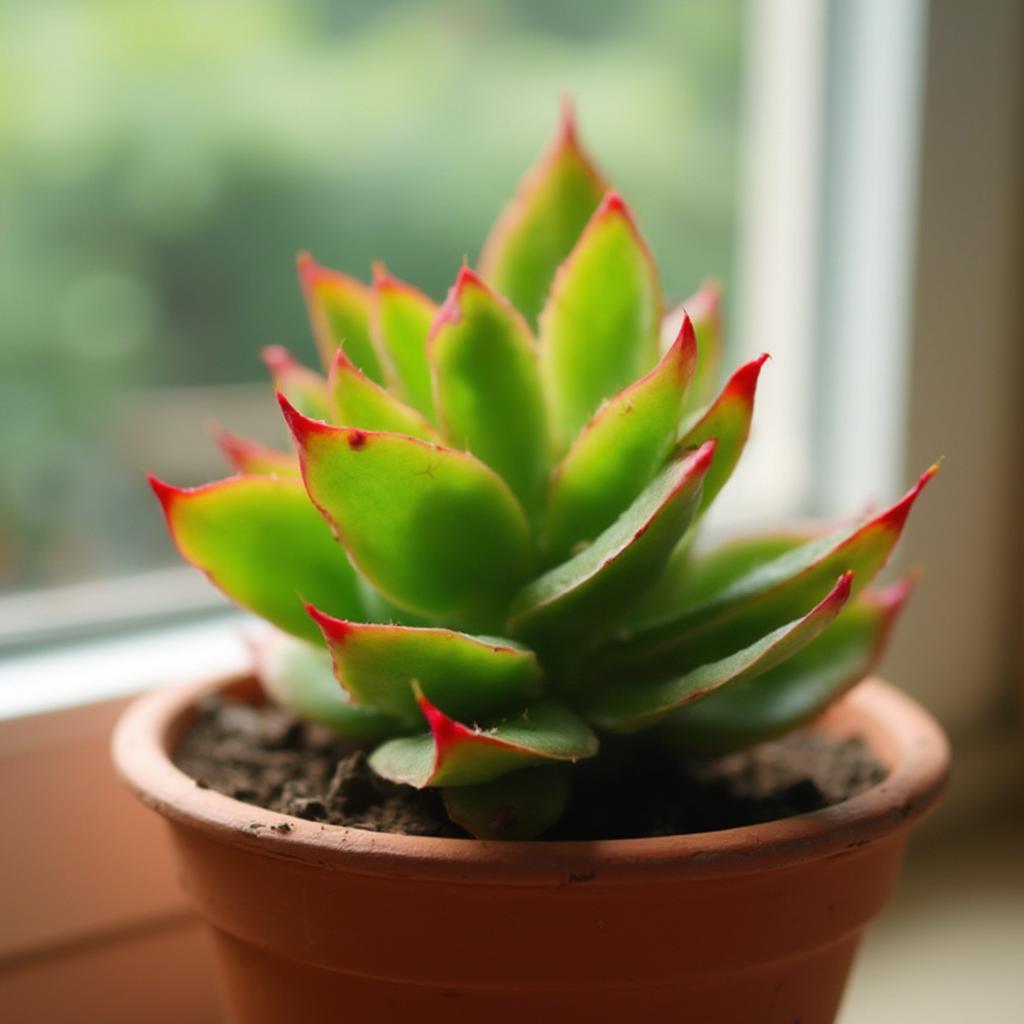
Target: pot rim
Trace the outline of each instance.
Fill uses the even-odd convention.
[[[950,749],[940,726],[920,705],[885,682],[871,677],[857,685],[818,720],[814,727],[838,736],[862,735],[889,770],[885,780],[842,803],[824,809],[771,822],[717,831],[664,837],[586,841],[492,841],[400,835],[308,821],[248,804],[200,786],[171,762],[170,753],[199,700],[220,690],[252,683],[251,672],[236,672],[147,693],[132,703],[116,725],[112,746],[116,768],[142,801],[172,822],[195,829],[212,839],[263,854],[344,872],[478,883],[548,884],[553,880],[651,883],[653,873],[672,877],[741,875],[847,853],[897,832],[905,832],[936,804],[946,780]]]

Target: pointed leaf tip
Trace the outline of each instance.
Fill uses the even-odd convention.
[[[482,280],[470,267],[467,263],[463,263],[460,269],[455,282],[454,288],[457,294],[461,294],[466,288],[474,286],[487,291],[489,290]]]
[[[550,288],[555,271],[568,255],[607,188],[607,183],[581,145],[571,103],[563,98],[561,117],[555,135],[539,160],[521,181],[514,198],[505,208],[487,236],[479,260],[481,275],[522,312],[529,324],[534,324]]]
[[[749,404],[753,401],[762,368],[764,364],[770,357],[768,353],[763,353],[756,358],[740,366],[733,374],[723,389],[725,396]]]
[[[463,738],[472,735],[473,731],[448,716],[431,702],[424,693],[418,681],[413,680],[411,684],[416,701],[426,720],[434,740],[435,748],[435,770],[442,764],[449,750]]]
[[[296,268],[301,279],[305,281],[309,279],[311,275],[315,275],[317,269],[317,265],[311,253],[307,250],[300,250],[296,255]]]
[[[606,192],[594,216],[599,217],[612,214],[621,215],[630,218],[630,213],[622,197],[618,191],[613,189]]]
[[[897,614],[903,609],[916,587],[923,573],[921,567],[915,566],[902,578],[887,586],[870,592],[873,599],[891,614]]]
[[[707,471],[713,460],[718,444],[717,438],[711,438],[701,444],[697,449],[693,459],[693,471],[697,474],[701,474]]]
[[[299,365],[285,346],[277,345],[264,346],[260,353],[261,360],[274,376],[283,374]]]
[[[322,611],[310,602],[305,602],[305,608],[307,613],[320,629],[328,643],[343,644],[356,629],[350,620],[334,617]]]
[[[671,353],[676,353],[679,358],[678,365],[680,375],[688,381],[693,377],[697,363],[698,351],[696,335],[690,316],[684,314],[683,321],[672,343],[666,350],[662,360]],[[656,372],[656,368],[651,373]]]
[[[284,452],[244,437],[235,434],[215,423],[213,430],[215,440],[230,465],[237,471],[245,475],[263,475],[296,476],[298,472],[298,463],[293,453]]]
[[[882,620],[876,646],[880,654],[886,645],[893,626],[905,608],[922,574],[921,567],[914,567],[901,578],[886,586],[867,589],[860,597],[858,603],[875,609]]]
[[[445,300],[439,308],[428,332],[427,343],[428,351],[434,338],[445,324],[458,324],[462,318],[461,305],[467,291],[471,288],[476,288],[489,295],[494,294],[481,278],[465,263],[463,263],[452,286],[448,290]]]
[[[898,533],[902,531],[911,510],[922,491],[939,470],[941,462],[936,462],[920,475],[916,482],[901,499],[878,517],[876,521],[878,525]]]
[[[305,288],[314,288],[321,284],[333,282],[348,287],[354,286],[365,287],[355,279],[338,271],[319,263],[308,250],[301,250],[296,257],[296,266],[301,285]]]
[[[372,284],[376,288],[386,288],[391,287],[396,283],[383,261],[376,260],[371,263]]]
[[[850,597],[854,573],[848,570],[840,576],[831,592],[822,600],[815,611],[833,607],[837,610],[843,606]]]
[[[684,311],[683,321],[676,339],[674,345],[684,345],[696,349],[696,335],[693,323],[688,313]]]
[[[342,369],[354,370],[361,373],[346,353],[344,348],[344,344],[340,344],[332,356],[329,372],[329,378]]]
[[[565,147],[578,148],[577,124],[574,101],[570,93],[566,92],[561,95],[560,116],[556,145]]]
[[[175,498],[179,497],[183,493],[183,489],[175,487],[165,482],[151,473],[146,473],[147,480],[160,503],[165,514],[167,514]]]
[[[314,432],[313,427],[314,421],[300,413],[281,390],[277,390],[275,395],[288,427],[295,439],[300,442]]]

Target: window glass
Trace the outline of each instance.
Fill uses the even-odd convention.
[[[631,202],[658,258],[669,300],[683,299],[706,275],[732,279],[743,18],[740,1],[474,0],[435,2],[231,0],[141,4],[134,0],[7,2],[0,13],[0,426],[4,437],[0,497],[0,588],[8,590],[93,579],[170,563],[176,559],[142,474],[148,468],[178,484],[194,483],[226,472],[206,431],[211,421],[270,440],[280,431],[257,352],[265,344],[286,344],[308,361],[314,356],[292,264],[297,250],[310,248],[321,262],[366,277],[373,258],[440,298],[464,257],[474,260],[486,229],[553,129],[561,91],[575,95],[583,135],[606,172]]]

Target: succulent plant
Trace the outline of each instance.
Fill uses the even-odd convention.
[[[225,433],[219,440],[238,475],[188,490],[152,480],[178,548],[228,596],[277,627],[259,648],[258,671],[267,692],[281,704],[371,750],[368,763],[383,778],[416,787],[441,787],[449,816],[479,838],[531,838],[551,827],[571,800],[573,764],[600,755],[600,735],[616,734],[687,755],[731,752],[806,724],[873,668],[913,580],[871,590],[934,466],[894,506],[844,527],[743,537],[709,549],[693,542],[699,522],[736,467],[748,435],[763,356],[739,367],[716,393],[722,346],[719,287],[708,282],[688,301],[666,314],[654,262],[629,210],[583,152],[568,110],[552,143],[487,237],[477,272],[464,265],[441,306],[376,265],[370,287],[300,255],[298,269],[324,374],[302,366],[280,347],[264,352],[296,451],[277,451]]]

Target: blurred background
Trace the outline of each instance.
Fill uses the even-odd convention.
[[[529,0],[471,0],[433,4],[371,0],[231,0],[159,4],[120,0],[5,4],[0,42],[4,216],[3,331],[0,395],[5,434],[18,438],[0,483],[0,583],[12,589],[76,582],[168,563],[173,556],[141,472],[144,465],[188,483],[223,470],[211,444],[199,442],[204,417],[259,416],[248,385],[266,378],[257,353],[264,344],[286,344],[308,359],[314,355],[293,269],[296,251],[310,248],[320,261],[366,278],[373,258],[440,299],[465,256],[475,258],[487,228],[553,130],[563,89],[578,97],[586,140],[636,209],[661,263],[668,293],[679,301],[708,274],[733,279],[744,10],[739,2],[689,4],[592,2],[561,5]]]
[[[37,879],[13,898],[0,931],[0,990],[26,1021],[139,1019],[129,991],[114,1005],[107,982],[132,970],[166,1000],[168,1019],[215,1020],[201,953],[160,848],[108,776],[105,736],[127,693],[244,658],[221,598],[176,557],[143,475],[147,469],[181,485],[226,473],[209,433],[211,421],[269,441],[282,436],[258,350],[283,343],[310,362],[314,353],[293,268],[297,250],[365,279],[374,258],[440,299],[464,258],[474,261],[488,227],[554,130],[561,93],[575,96],[583,142],[634,209],[658,261],[667,298],[679,302],[709,275],[726,282],[730,364],[769,350],[747,464],[724,495],[715,529],[792,516],[833,515],[890,500],[938,456],[944,468],[916,515],[901,562],[927,567],[885,672],[935,711],[954,739],[958,763],[948,801],[918,845],[920,863],[869,947],[841,1024],[963,1020],[968,1011],[992,1024],[1017,1020],[1024,996],[1012,956],[1024,929],[1021,827],[1024,547],[1020,539],[1024,363],[1024,3],[1009,0],[479,0],[89,0],[6,0],[0,8],[0,797],[0,820],[32,824],[39,841],[8,844],[1,877]],[[76,868],[43,851],[48,822],[17,781],[72,777],[107,828],[82,819]],[[119,835],[119,861],[94,835]]]

